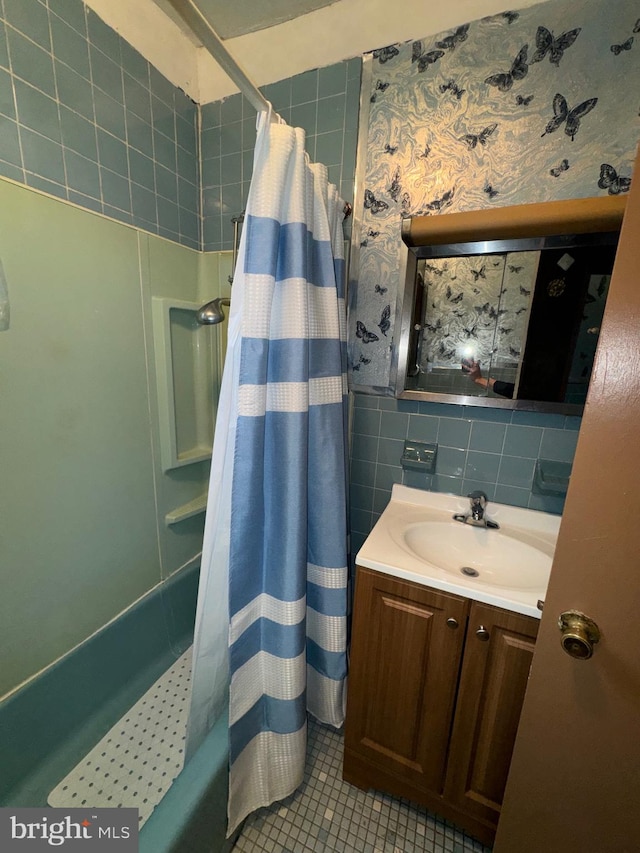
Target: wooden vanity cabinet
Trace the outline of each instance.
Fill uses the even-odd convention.
[[[452,821],[485,843],[493,842],[529,672],[538,625],[538,620],[359,567],[357,576],[345,734],[344,779],[363,789],[374,788],[413,800]]]

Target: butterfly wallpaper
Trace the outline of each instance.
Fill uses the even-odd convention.
[[[412,215],[436,215],[485,208],[628,192],[640,127],[640,8],[636,0],[554,0],[514,12],[506,11],[424,39],[383,47],[364,58],[363,101],[368,103],[368,115],[361,115],[361,134],[366,134],[367,162],[358,164],[362,190],[355,202],[360,227],[357,269],[352,272],[349,319],[349,351],[352,387],[363,389],[389,389],[398,289],[403,285],[406,250],[399,235],[401,218]],[[459,305],[452,305],[451,322],[459,320],[468,328],[477,313],[472,294],[464,294]],[[511,340],[517,336],[516,324],[509,322]],[[446,336],[439,330],[437,346],[445,345]]]

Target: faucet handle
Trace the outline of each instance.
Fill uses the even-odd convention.
[[[487,505],[488,499],[487,495],[483,491],[477,490],[472,492],[467,495],[471,502],[472,507],[475,506],[483,508]]]

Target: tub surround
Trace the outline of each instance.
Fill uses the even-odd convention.
[[[50,667],[0,704],[0,750],[3,768],[0,780],[0,801],[1,805],[44,806],[49,793],[57,783],[122,715],[191,644],[195,614],[199,566],[195,564],[159,586],[131,609]]]
[[[164,515],[202,495],[208,481],[208,461],[165,473],[161,464],[151,297],[175,297],[179,293],[194,302],[215,296],[221,269],[217,259],[79,208],[0,178],[0,251],[11,297],[12,321],[10,330],[0,335],[0,362],[10,366],[0,417],[3,439],[0,453],[3,484],[0,506],[6,528],[3,553],[5,574],[0,611],[1,646],[11,650],[0,672],[0,697],[69,651],[198,554],[202,546],[203,513],[168,527]]]

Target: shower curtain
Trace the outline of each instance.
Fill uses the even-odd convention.
[[[228,676],[230,757],[229,834],[249,812],[291,794],[304,778],[307,711],[320,721],[338,727],[343,723],[346,668],[347,546],[346,509],[346,335],[342,222],[343,203],[322,165],[308,163],[303,130],[289,127],[267,111],[259,114],[254,169],[234,278],[227,351],[215,436],[194,647],[193,695],[187,751],[193,753],[223,709]]]

